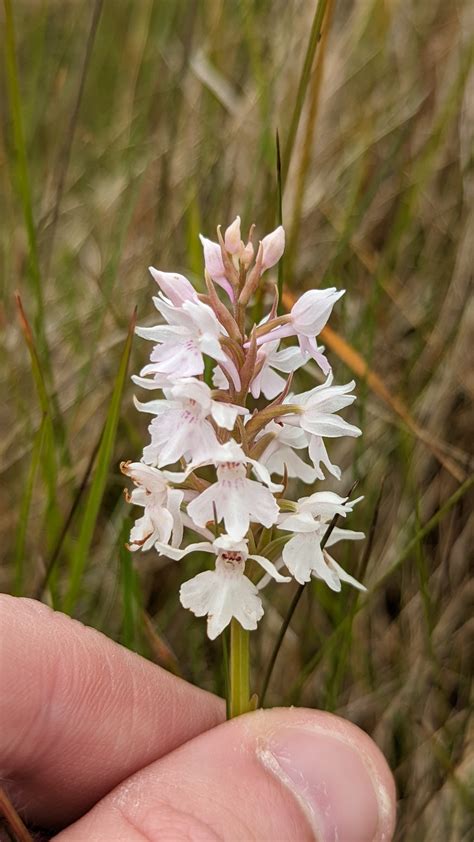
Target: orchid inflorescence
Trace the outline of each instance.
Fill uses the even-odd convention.
[[[122,462],[121,469],[136,485],[127,499],[144,511],[131,530],[129,547],[132,551],[153,549],[175,561],[195,551],[216,557],[212,569],[205,569],[180,587],[180,602],[197,616],[207,616],[208,636],[214,640],[235,617],[244,629],[253,630],[264,613],[260,591],[270,581],[307,583],[313,576],[322,580],[334,591],[341,591],[341,581],[365,589],[329,555],[328,548],[343,539],[361,539],[364,534],[335,526],[324,546],[323,537],[336,514],[344,518],[358,501],[322,490],[292,502],[286,498],[289,477],[310,485],[325,478],[324,470],[339,480],[342,471],[330,461],[324,439],[360,435],[360,430],[335,414],[355,400],[353,381],[341,386],[334,385],[331,367],[317,339],[342,291],[332,288],[305,291],[286,315],[277,315],[278,294],[275,286],[269,314],[248,329],[249,304],[261,287],[262,275],[278,263],[284,251],[285,235],[282,225],[262,239],[255,256],[252,225],[246,245],[242,242],[239,216],[215,242],[201,237],[204,252],[206,293],[200,295],[183,275],[149,269],[160,290],[153,300],[163,322],[157,326],[136,328],[137,335],[154,342],[149,362],[133,382],[148,390],[161,390],[163,396],[148,402],[134,401],[139,411],[151,414],[150,439],[139,462]],[[312,358],[326,376],[323,383],[304,393],[291,393],[292,374]],[[185,534],[195,538],[182,547]]]

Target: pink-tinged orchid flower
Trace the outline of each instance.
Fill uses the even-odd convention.
[[[230,441],[216,449],[212,462],[216,466],[217,480],[188,505],[188,513],[197,526],[205,526],[208,521],[213,520],[216,511],[218,523],[223,520],[227,532],[235,540],[241,540],[248,531],[250,522],[256,522],[268,527],[275,523],[278,516],[279,509],[272,492],[282,490],[282,486],[272,482],[269,472],[261,463],[246,456],[236,441]],[[251,464],[260,482],[247,478],[247,464]]]
[[[298,347],[291,347],[278,351],[279,340],[272,343],[268,343],[260,348],[257,353],[257,364],[261,366],[251,380],[250,390],[253,397],[258,398],[262,393],[267,400],[272,400],[285,389],[286,380],[276,372],[280,371],[286,373],[292,372],[303,365],[305,361]],[[213,383],[216,388],[227,389],[227,381],[220,368],[216,367],[213,372]]]
[[[208,295],[199,295],[184,275],[149,268],[159,288],[153,300],[160,317],[158,326],[136,328],[137,334],[154,342],[149,362],[132,381],[148,390],[162,389],[158,399],[135,404],[140,411],[151,414],[150,441],[141,454],[141,462],[122,464],[122,469],[136,485],[127,499],[144,509],[130,533],[131,550],[153,548],[176,561],[195,551],[215,555],[215,567],[200,572],[180,588],[181,604],[199,617],[207,615],[208,636],[214,640],[235,617],[244,629],[255,629],[264,611],[259,592],[271,578],[282,583],[290,579],[278,572],[283,565],[301,585],[316,576],[337,592],[343,581],[363,590],[363,586],[341,568],[321,544],[334,514],[347,515],[355,504],[331,492],[318,492],[294,502],[287,498],[288,485],[272,481],[283,476],[311,484],[328,472],[339,479],[342,471],[329,460],[324,439],[360,435],[360,430],[336,414],[353,403],[353,382],[335,387],[330,366],[317,340],[337,300],[345,293],[334,288],[306,291],[286,315],[276,315],[276,297],[267,315],[256,325],[252,325],[250,300],[262,287],[261,276],[279,262],[285,249],[285,232],[281,225],[262,239],[255,256],[252,225],[246,245],[241,238],[241,220],[237,215],[216,243],[202,236]],[[289,377],[312,357],[327,376],[326,382],[301,394],[289,394]],[[327,541],[327,548],[343,539],[358,540],[363,534],[336,527]],[[245,573],[248,558],[258,563],[265,572],[256,584]],[[218,297],[210,279],[227,292],[230,299]],[[208,384],[207,365],[212,359],[214,391]],[[280,350],[280,340],[292,337],[299,342]],[[249,546],[258,545],[262,555],[249,555]],[[216,537],[223,521],[225,534]]]
[[[143,450],[143,459],[148,464],[155,465],[159,468],[173,464],[182,458],[186,460],[201,463],[212,458],[219,445],[211,419],[222,428],[232,430],[238,415],[248,415],[247,408],[213,400],[211,390],[204,382],[190,378],[184,378],[166,390],[166,398],[143,403],[135,399],[135,404],[140,411],[149,413],[155,416],[149,427],[152,442]],[[136,378],[142,386],[147,380]]]
[[[284,318],[284,322],[257,339],[257,344],[262,345],[268,342],[287,337],[296,336],[305,361],[310,358],[314,359],[322,369],[323,373],[328,374],[330,370],[330,366],[323,352],[324,348],[318,347],[315,338],[327,323],[335,303],[346,292],[342,290],[338,291],[335,287],[321,290],[310,290],[304,293],[293,306],[290,315]]]
[[[157,343],[150,356],[151,362],[141,372],[142,376],[153,375],[160,382],[163,377],[174,378],[188,377],[202,374],[204,370],[203,353],[227,366],[228,358],[220,344],[220,338],[225,335],[225,331],[211,308],[200,301],[187,300],[179,307],[174,306],[158,295],[154,300],[155,305],[169,324],[150,327],[136,327],[136,334]]]

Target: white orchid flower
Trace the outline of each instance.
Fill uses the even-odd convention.
[[[365,590],[364,586],[343,570],[337,562],[321,546],[322,539],[335,515],[345,516],[352,511],[353,507],[362,497],[351,501],[332,492],[317,492],[309,497],[300,499],[296,505],[296,512],[280,515],[278,528],[295,534],[283,547],[283,560],[290,573],[301,584],[310,581],[311,576],[322,579],[334,591],[341,591],[341,580],[346,582],[361,590]],[[364,537],[364,533],[340,528],[336,526],[332,530],[325,547],[331,546],[342,540],[359,540]]]
[[[255,560],[267,574],[278,582],[289,582],[291,578],[281,575],[269,560],[260,555],[248,553],[248,542],[244,540],[235,541],[228,535],[221,535],[212,542],[198,542],[180,550],[163,545],[156,549],[176,561],[193,552],[207,552],[216,555],[215,570],[205,570],[181,585],[180,600],[184,608],[190,609],[197,617],[208,615],[208,636],[214,640],[235,617],[245,629],[253,630],[264,613],[258,587],[245,575],[245,564],[248,558]]]
[[[121,467],[122,472],[131,478],[136,486],[128,496],[128,501],[132,504],[144,508],[143,516],[135,522],[130,534],[129,546],[132,551],[140,550],[147,551],[157,544],[165,545],[171,542],[175,547],[181,543],[183,535],[183,519],[180,508],[184,495],[183,491],[171,487],[168,481],[161,471],[142,463],[122,462]]]

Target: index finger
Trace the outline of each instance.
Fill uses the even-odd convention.
[[[100,633],[35,601],[0,595],[0,773],[16,806],[32,821],[40,825],[58,825],[74,820],[126,777],[226,718],[222,700],[187,683],[110,640]]]

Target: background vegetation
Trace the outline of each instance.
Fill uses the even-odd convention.
[[[141,324],[152,318],[148,264],[201,278],[203,266],[198,231],[208,235],[240,213],[246,226],[255,221],[261,236],[274,226],[277,211],[275,131],[280,131],[284,177],[283,217],[289,241],[283,269],[287,294],[330,283],[348,289],[324,338],[338,381],[357,376],[360,399],[351,419],[363,426],[364,438],[333,447],[331,453],[346,471],[337,491],[349,489],[355,477],[364,496],[351,525],[371,531],[378,499],[381,503],[372,540],[340,560],[370,588],[361,599],[347,589],[339,597],[316,583],[306,589],[281,650],[267,700],[333,709],[365,728],[383,749],[396,776],[400,801],[397,840],[467,840],[474,765],[469,709],[469,512],[472,374],[473,308],[468,296],[473,253],[473,164],[474,78],[472,74],[473,10],[468,1],[320,0],[317,21],[325,14],[320,40],[314,3],[303,0],[68,0],[5,0],[2,31],[0,233],[2,300],[0,491],[1,587],[18,594],[39,596],[201,685],[224,692],[220,646],[206,640],[204,625],[178,606],[178,584],[192,573],[194,560],[178,565],[150,554],[130,557],[124,547],[130,522],[118,462],[139,455],[146,433],[146,419],[135,412],[127,372],[128,328],[135,304]],[[252,643],[256,690],[294,591],[280,587],[269,593],[265,617]],[[147,356],[146,342],[134,341],[129,371],[137,371]]]

